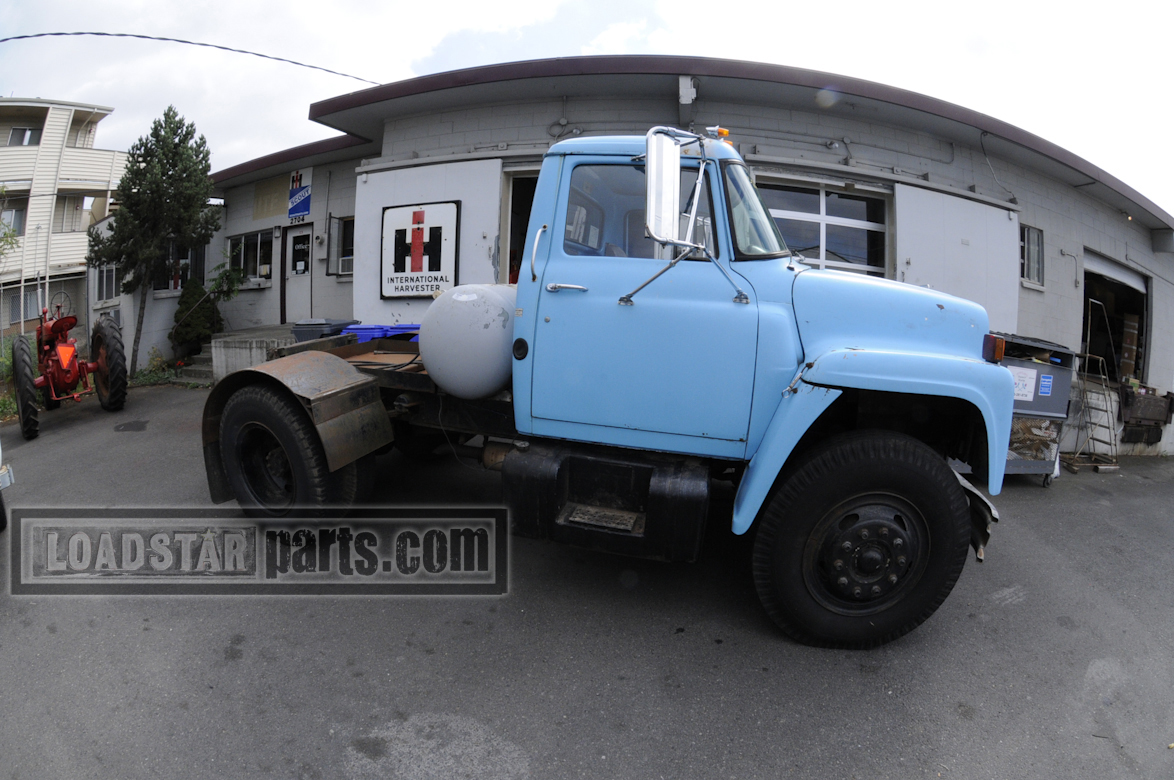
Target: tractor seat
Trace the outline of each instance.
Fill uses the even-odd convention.
[[[77,317],[73,316],[67,316],[53,321],[52,322],[49,329],[52,334],[59,337],[63,337],[77,324]]]

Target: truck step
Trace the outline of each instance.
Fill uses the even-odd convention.
[[[626,532],[639,535],[643,533],[646,519],[645,513],[599,507],[568,501],[556,521],[560,525],[580,525]]]

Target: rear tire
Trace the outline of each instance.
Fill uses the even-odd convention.
[[[945,460],[920,441],[901,434],[867,430],[838,437],[812,451],[770,499],[760,519],[753,553],[753,574],[760,599],[769,616],[789,637],[808,645],[845,648],[869,648],[891,641],[914,629],[932,615],[951,591],[965,564],[970,535],[968,499]]]
[[[117,411],[122,409],[125,403],[127,391],[127,368],[124,347],[120,329],[113,319],[107,316],[102,316],[94,328],[91,340],[91,362],[95,362],[99,365],[93,376],[95,390],[102,408],[108,411]]]
[[[42,404],[45,410],[54,410],[60,407],[61,401],[54,399],[48,386],[41,389]]]
[[[221,418],[220,435],[221,455],[232,490],[245,514],[252,517],[282,517],[292,515],[320,516],[346,511],[355,493],[357,483],[355,463],[330,473],[325,453],[316,431],[302,408],[285,393],[270,387],[253,385],[235,392],[225,405]]]
[[[13,344],[13,374],[17,409],[22,436],[27,440],[35,439],[39,434],[38,412],[35,403],[36,392],[31,349],[28,342],[25,338],[17,336]]]

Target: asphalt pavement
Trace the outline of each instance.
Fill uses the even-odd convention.
[[[1003,515],[981,565],[971,560],[944,607],[915,633],[874,651],[828,651],[796,645],[779,634],[759,607],[750,578],[746,543],[711,525],[702,561],[691,565],[626,560],[540,541],[513,538],[509,594],[491,597],[317,596],[8,596],[10,530],[0,534],[0,774],[5,778],[737,778],[1063,778],[1174,777],[1174,462],[1133,457],[1115,474],[1063,473],[1048,490],[1024,476],[1011,478],[996,503]],[[25,443],[13,423],[0,426],[3,454],[18,480],[3,496],[12,507],[210,507],[198,433],[206,391],[161,387],[132,389],[124,411],[104,413],[92,398],[42,415],[41,437]],[[416,466],[395,453],[381,458],[377,502],[455,504],[500,501],[499,476],[450,460]]]

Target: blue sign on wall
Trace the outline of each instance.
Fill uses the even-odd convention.
[[[1041,396],[1050,396],[1052,392],[1052,387],[1053,375],[1042,375],[1040,379],[1039,394]]]
[[[291,220],[296,217],[308,217],[310,212],[311,196],[311,186],[304,186],[290,190],[289,199],[288,216]]]

